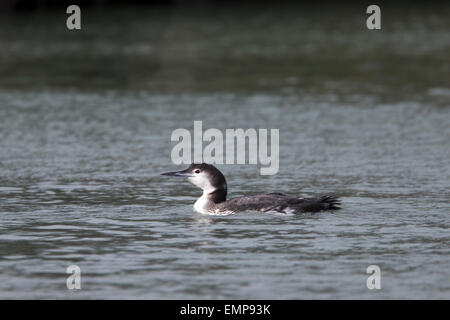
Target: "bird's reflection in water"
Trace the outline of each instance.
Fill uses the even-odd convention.
[[[211,226],[215,222],[213,218],[209,216],[200,214],[196,214],[192,216],[192,218],[197,225],[200,226]]]

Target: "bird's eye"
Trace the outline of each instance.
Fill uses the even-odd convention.
[[[199,169],[195,169],[197,170],[193,170],[195,171],[193,172],[197,174],[201,172],[200,171]]]

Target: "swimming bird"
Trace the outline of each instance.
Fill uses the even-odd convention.
[[[183,178],[203,190],[203,195],[194,203],[194,210],[202,214],[219,215],[228,215],[246,211],[250,211],[271,212],[287,214],[295,214],[309,212],[316,212],[324,210],[335,210],[340,209],[341,202],[338,198],[331,196],[325,196],[318,198],[307,198],[291,196],[279,192],[274,193],[251,195],[243,196],[227,200],[227,185],[226,180],[222,172],[212,165],[204,163],[198,164],[193,163],[186,170],[162,173],[161,175]]]

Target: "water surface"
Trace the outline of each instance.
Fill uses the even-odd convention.
[[[395,10],[387,10],[383,32],[372,33],[359,26],[364,20],[356,9],[334,15],[319,10],[308,12],[291,10],[210,12],[206,15],[183,15],[183,10],[99,12],[85,15],[85,33],[71,33],[59,28],[56,14],[2,20],[0,39],[0,298],[176,299],[230,299],[421,298],[450,298],[449,268],[450,94],[449,60],[450,52],[448,8],[436,10],[407,10],[395,20]],[[206,217],[192,211],[192,206],[201,191],[186,183],[160,176],[161,172],[178,169],[170,160],[172,130],[179,128],[193,129],[193,120],[203,120],[203,128],[280,128],[280,170],[276,176],[260,176],[258,166],[240,165],[218,166],[227,176],[230,196],[262,192],[281,192],[310,196],[332,193],[342,197],[343,209],[334,213],[294,216],[247,213],[226,217]],[[73,263],[81,267],[82,290],[71,291],[66,288],[66,268]],[[374,263],[382,269],[381,291],[366,289],[366,268]]]

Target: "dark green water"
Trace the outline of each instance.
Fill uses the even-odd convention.
[[[448,6],[421,8],[382,8],[382,31],[370,31],[365,28],[365,7],[343,8],[337,11],[306,8],[199,10],[180,8],[149,10],[82,11],[82,32],[67,32],[64,12],[3,17],[0,27],[0,298],[187,298],[278,298],[282,299],[341,298],[450,298],[449,270],[450,92],[450,11]],[[206,217],[191,211],[200,189],[159,176],[160,172],[178,169],[170,161],[172,130],[179,128],[192,129],[194,120],[202,120],[205,128],[280,128],[280,170],[276,176],[260,176],[258,166],[220,165],[228,180],[230,196],[276,191],[309,196],[332,193],[342,196],[344,209],[334,214],[322,213],[311,216],[276,216],[251,212],[227,217]],[[66,288],[66,268],[73,263],[81,268],[82,290],[71,291]],[[366,289],[366,268],[373,263],[381,268],[381,290]]]

